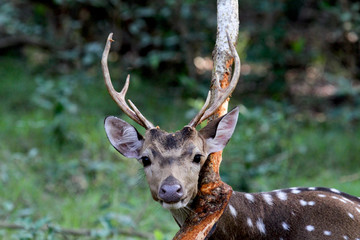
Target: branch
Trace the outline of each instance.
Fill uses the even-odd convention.
[[[77,229],[63,228],[55,226],[47,225],[45,225],[40,228],[41,231],[47,231],[51,230],[56,233],[64,235],[69,235],[77,237],[83,236],[87,237],[96,236],[104,230],[98,229]],[[134,230],[120,230],[116,229],[113,233],[113,234],[117,234],[119,235],[137,237],[145,239],[153,239],[153,238],[152,234],[142,232],[138,232]],[[21,230],[25,230],[29,229],[29,227],[18,224],[11,223],[5,222],[0,222],[0,229]]]

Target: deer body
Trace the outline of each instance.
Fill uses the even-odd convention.
[[[217,223],[215,230],[210,239],[267,239],[272,240],[276,239],[307,240],[337,239],[360,240],[360,199],[334,189],[309,187],[311,188],[294,188],[278,190],[269,192],[249,194],[249,193],[234,192],[224,213]]]
[[[110,94],[124,112],[133,120],[146,129],[144,137],[132,125],[116,117],[106,117],[105,122],[105,129],[109,140],[116,150],[126,157],[135,158],[143,165],[146,177],[153,199],[171,212],[177,223],[181,226],[189,215],[193,214],[192,203],[198,192],[199,173],[210,154],[223,150],[233,134],[236,125],[239,112],[237,107],[222,117],[212,121],[202,129],[198,131],[196,127],[199,123],[211,116],[228,97],[234,89],[239,77],[240,62],[233,44],[229,44],[234,57],[235,67],[231,83],[227,89],[222,90],[217,82],[214,86],[217,90],[213,104],[209,106],[209,95],[203,107],[197,116],[181,130],[174,133],[169,133],[156,127],[143,116],[133,103],[129,100],[130,107],[126,104],[125,95],[129,85],[129,75],[122,91],[117,93],[112,86],[107,64],[107,59],[112,39],[110,34],[103,54],[102,65],[106,85]],[[233,192],[227,207],[212,231],[211,239],[269,239],[273,240],[298,239],[331,239],[360,240],[360,199],[334,189],[320,188],[292,188],[263,193],[247,193]]]

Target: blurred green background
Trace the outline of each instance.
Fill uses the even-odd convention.
[[[170,215],[151,199],[140,165],[135,160],[122,158],[110,145],[103,130],[103,118],[109,114],[127,119],[107,94],[101,73],[100,58],[108,33],[113,31],[115,40],[110,57],[110,69],[115,87],[121,89],[127,74],[131,73],[132,80],[128,94],[148,119],[165,130],[176,131],[189,122],[205,99],[211,76],[211,56],[216,34],[216,1],[194,0],[108,0],[0,0],[0,221],[25,226],[22,230],[0,229],[0,239],[137,239],[119,234],[118,230],[136,231],[150,234],[156,239],[171,239],[178,228]],[[222,178],[236,190],[254,192],[297,186],[328,186],[360,197],[360,41],[360,3],[356,0],[284,0],[280,1],[240,0],[240,32],[237,48],[243,64],[240,83],[232,97],[230,106],[240,106],[241,111],[236,131],[225,151],[221,171]],[[95,229],[91,237],[78,237],[55,233],[58,227]],[[51,226],[47,230],[41,229],[47,224]]]

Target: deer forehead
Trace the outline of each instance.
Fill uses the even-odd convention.
[[[167,158],[172,157],[183,158],[192,155],[196,151],[204,151],[204,141],[200,134],[194,128],[188,127],[184,127],[183,129],[174,133],[168,133],[165,131],[156,128],[148,130],[145,135],[145,140],[143,148],[143,153],[151,154],[155,158]]]

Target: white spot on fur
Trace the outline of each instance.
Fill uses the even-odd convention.
[[[316,190],[316,187],[309,187],[308,190],[312,191]]]
[[[331,231],[324,230],[326,231],[322,232],[325,234],[323,235],[330,236],[332,234]]]
[[[314,206],[315,204],[315,202],[314,201],[310,201],[308,202],[304,200],[300,200],[300,204],[303,206],[308,206],[306,205],[310,206]]]
[[[353,214],[349,213],[348,212],[348,216],[353,219],[354,219],[354,218]]]
[[[354,202],[349,199],[345,198],[347,197],[342,197],[343,200],[352,204],[356,204]]]
[[[313,201],[309,201],[308,204],[310,206],[314,206],[315,204],[315,202]]]
[[[322,194],[318,194],[318,196],[322,198],[326,197],[326,195]]]
[[[235,217],[237,216],[237,212],[234,207],[230,204],[229,203],[229,208],[232,215]]]
[[[283,222],[282,225],[283,229],[288,231],[289,229],[290,231],[290,226],[285,222]]]
[[[338,190],[334,188],[330,188],[330,192],[331,191],[335,193],[339,194],[342,193]]]
[[[252,221],[248,216],[247,221],[247,223],[249,227],[253,227],[253,225]]]
[[[360,214],[360,209],[356,207],[355,208]]]
[[[256,223],[256,225],[258,229],[262,234],[266,234],[265,224],[264,224],[262,219],[258,219]]]
[[[343,199],[340,198],[336,196],[332,196],[332,198],[340,201],[347,204],[348,202]]]
[[[346,235],[342,237],[346,240],[350,239],[348,237],[348,236],[347,237]]]
[[[314,226],[310,225],[308,225],[307,227],[306,225],[306,230],[310,232],[314,231],[315,230]]]
[[[245,196],[249,201],[254,202],[255,200],[254,196],[252,194],[246,193]]]
[[[265,194],[267,193],[263,194],[262,193],[263,198],[266,202],[268,205],[273,205],[273,199],[271,195],[269,194]]]
[[[299,194],[301,191],[297,189],[294,189],[290,192],[294,194]]]
[[[284,192],[282,192],[280,191],[276,193],[276,195],[280,200],[285,201],[287,200],[287,194]]]
[[[340,197],[338,200],[346,204],[348,203],[343,199],[340,199]]]

